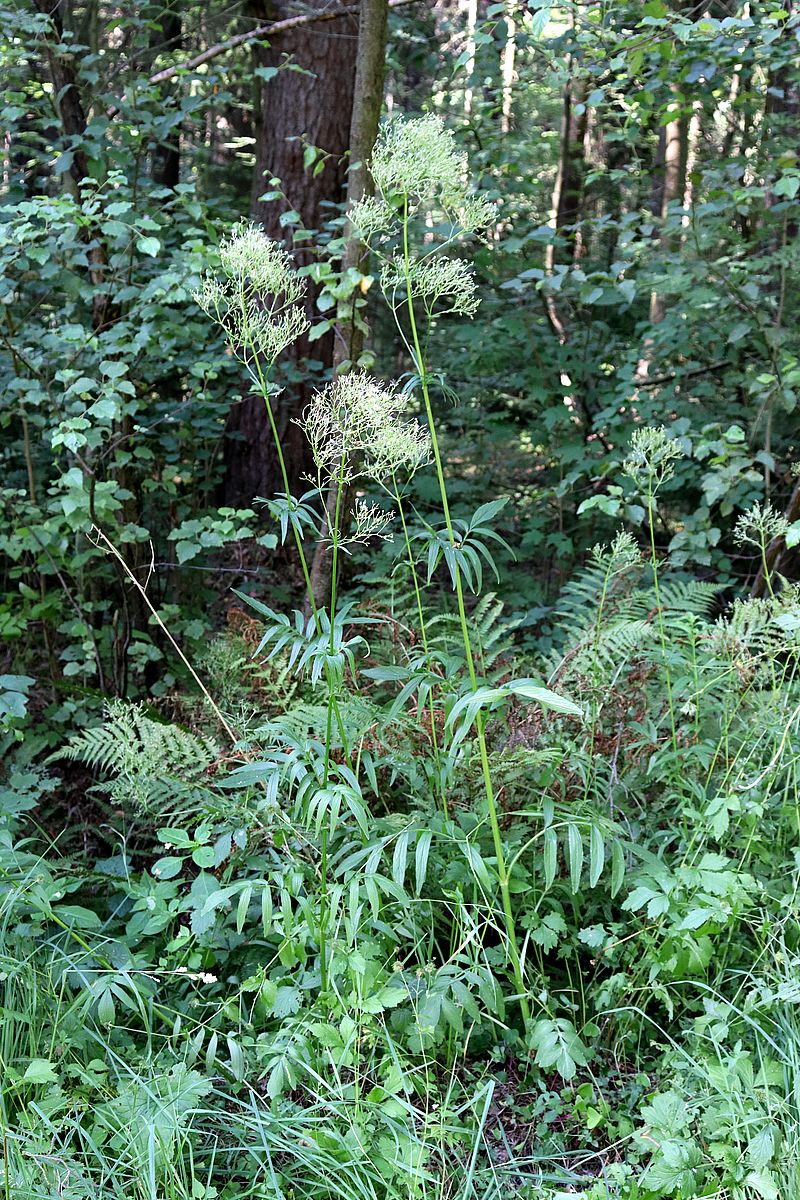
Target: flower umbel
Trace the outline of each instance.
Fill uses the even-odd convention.
[[[384,541],[389,541],[393,540],[393,534],[389,527],[395,512],[383,510],[374,504],[370,504],[361,497],[356,499],[353,511],[353,525],[348,538],[349,543],[365,543],[373,538],[378,538]]]
[[[339,377],[312,398],[299,423],[306,433],[320,477],[352,479],[355,473],[380,481],[400,472],[412,473],[429,459],[431,447],[429,433],[413,420],[407,419],[408,403],[404,395],[361,372]]]
[[[489,223],[492,215],[492,205],[486,198],[469,194],[467,155],[457,147],[453,134],[435,114],[409,120],[395,119],[382,127],[370,165],[377,196],[364,198],[354,205],[350,214],[351,222],[366,242],[396,230],[400,219],[399,202],[404,199],[411,208],[427,204],[438,205],[462,233],[474,233]]]
[[[394,120],[383,126],[378,138],[373,156],[371,169],[376,188],[385,196],[400,193],[415,198],[424,198],[432,194],[453,200],[464,197],[465,180],[467,176],[467,155],[457,148],[453,135],[437,116],[433,114],[410,120]]]
[[[610,546],[598,544],[593,547],[591,554],[593,565],[606,569],[609,576],[622,573],[641,562],[641,552],[637,543],[629,532],[620,530],[616,535]]]
[[[257,355],[272,364],[281,352],[307,328],[309,322],[300,304],[305,290],[305,282],[297,276],[290,257],[282,247],[267,237],[257,225],[245,221],[236,226],[219,246],[220,272],[207,272],[200,289],[194,295],[195,302],[224,330],[233,353],[249,366]]]
[[[435,313],[453,313],[466,316],[473,316],[480,304],[472,266],[464,260],[453,258],[427,257],[422,259],[411,259],[408,265],[408,275],[412,295],[421,299],[429,315]],[[381,272],[381,288],[385,294],[405,294],[406,284],[406,271],[403,265],[387,261]]]
[[[667,436],[666,430],[663,426],[658,428],[644,427],[638,429],[632,434],[629,454],[623,464],[623,471],[639,486],[649,492],[653,493],[674,475],[674,462],[683,457],[684,452],[680,442]]]
[[[785,517],[774,509],[771,503],[768,501],[763,504],[756,502],[749,511],[741,515],[737,521],[734,531],[734,540],[739,544],[751,544],[763,549],[776,538],[783,536],[788,532],[789,524]]]

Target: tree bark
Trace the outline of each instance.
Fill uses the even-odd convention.
[[[372,180],[367,165],[376,141],[382,105],[388,7],[387,0],[361,0],[357,53],[357,63],[350,135],[350,164],[347,189],[348,209],[365,195],[372,193]],[[355,312],[352,300],[348,309],[340,310],[334,354],[334,366],[338,370],[348,363],[357,364],[363,348],[364,337],[362,328],[354,319]],[[336,490],[331,488],[326,498],[326,509],[323,536],[316,545],[311,572],[312,591],[317,605],[329,594],[331,579],[331,557],[325,536],[333,516],[336,500]],[[355,268],[363,271],[368,251],[348,223],[346,246],[342,263],[342,269]],[[348,494],[344,507],[345,519],[349,516],[353,496]]]
[[[563,94],[559,159],[552,195],[550,223],[556,236],[548,245],[545,252],[545,273],[550,276],[560,258],[558,238],[566,239],[569,261],[573,258],[575,251],[575,238],[574,227],[580,218],[585,176],[585,146],[587,111],[585,103],[588,84],[586,79],[570,78],[566,83]],[[545,292],[546,311],[552,327],[562,344],[568,340],[568,330],[552,292]]]
[[[279,69],[277,74],[260,85],[256,123],[256,157],[250,210],[271,238],[284,242],[288,233],[279,221],[288,204],[299,212],[303,229],[318,230],[334,213],[334,206],[345,199],[346,154],[349,138],[355,74],[357,24],[352,14],[325,21],[316,28],[305,26],[279,34],[268,47],[256,46],[256,66]],[[283,489],[263,398],[252,393],[232,407],[227,426],[224,493],[226,503],[238,505]],[[305,438],[294,422],[308,402],[312,387],[311,372],[315,369],[318,383],[333,364],[333,335],[327,335],[312,343],[304,336],[285,355],[300,382],[291,381],[273,404],[291,485],[294,489],[310,466]],[[317,174],[305,170],[303,159],[305,145],[319,147],[324,156],[324,168]],[[259,0],[258,20],[278,20],[288,16],[285,0],[264,7]],[[262,195],[273,190],[270,178],[279,178],[286,201],[262,200]],[[301,266],[313,259],[313,250],[302,248],[294,255]],[[323,11],[329,8],[329,0],[309,0],[308,8]],[[316,294],[309,289],[309,317],[313,319]]]
[[[177,126],[164,140],[156,145],[153,151],[151,161],[151,178],[155,184],[174,190],[180,181],[180,126]],[[150,36],[150,48],[153,54],[180,49],[182,45],[182,20],[178,0],[163,0],[158,11],[158,27],[153,29]],[[166,88],[166,95],[174,96],[173,88]]]
[[[74,195],[78,198],[80,182],[89,176],[89,164],[82,142],[86,132],[87,120],[71,59],[61,53],[60,47],[63,39],[63,28],[59,0],[33,0],[35,8],[50,20],[51,31],[44,44],[55,104],[59,115],[64,133],[71,143],[72,158],[69,169],[65,174],[65,181]],[[87,255],[90,279],[94,287],[93,308],[93,328],[98,332],[115,319],[106,289],[108,270],[108,260],[106,248],[98,230],[92,230],[87,237],[89,244]]]

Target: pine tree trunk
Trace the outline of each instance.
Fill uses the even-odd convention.
[[[180,126],[178,126],[160,143],[154,149],[151,161],[151,178],[155,184],[173,189],[180,183]],[[177,0],[165,0],[159,5],[155,17],[158,27],[153,29],[150,36],[150,48],[153,54],[180,49],[182,42],[182,19]],[[173,89],[167,86],[167,94],[172,94]]]
[[[279,219],[288,206],[299,212],[303,229],[320,229],[334,214],[334,205],[345,200],[346,154],[348,149],[356,65],[357,27],[355,16],[349,15],[312,26],[305,26],[275,37],[271,46],[255,48],[256,67],[281,69],[260,85],[256,118],[256,158],[250,211],[272,239],[286,242],[287,234]],[[283,488],[262,396],[248,395],[231,409],[227,427],[224,497],[228,504],[249,504],[255,495],[269,496]],[[284,360],[296,366],[301,382],[291,382],[273,403],[291,485],[295,489],[310,466],[305,436],[294,422],[308,402],[313,386],[306,360],[317,362],[317,382],[333,365],[334,337],[329,334],[312,343],[304,336],[286,354]],[[260,22],[283,19],[295,11],[284,1],[264,5],[260,0],[253,18]],[[303,165],[304,146],[318,146],[325,155],[324,169],[316,176]],[[270,178],[279,178],[286,200],[264,200],[260,197],[274,190]],[[294,256],[299,265],[312,260],[313,251],[299,248]],[[328,10],[331,0],[308,0],[307,9]],[[315,295],[309,290],[309,316],[313,322]]]
[[[364,195],[372,193],[372,182],[367,165],[375,143],[382,108],[388,0],[361,0],[354,99],[350,135],[350,161],[352,165],[348,175],[347,199],[349,207]],[[357,364],[363,348],[363,332],[353,320],[351,313],[340,311],[334,357],[336,369],[347,363]],[[317,542],[312,566],[311,579],[315,602],[320,603],[329,595],[331,579],[331,560],[325,536]],[[363,269],[368,250],[348,226],[347,244],[343,258],[343,269]],[[326,498],[325,534],[334,511],[336,492],[332,488]],[[345,521],[349,516],[352,496],[348,494],[344,507]]]

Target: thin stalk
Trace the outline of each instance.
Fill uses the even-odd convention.
[[[509,959],[519,999],[523,1022],[526,1028],[530,1021],[530,1010],[526,994],[511,902],[510,891],[497,807],[491,775],[485,732],[485,715],[481,713],[475,720],[484,789],[497,864],[497,871],[505,922]],[[408,201],[406,197],[403,212],[403,258],[410,329],[416,367],[419,377],[431,442],[445,523],[451,547],[455,549],[456,541],[449,506],[442,458],[439,446],[418,329],[414,311],[410,269]],[[463,593],[461,574],[457,561],[454,557],[454,574],[458,613],[471,687],[477,691],[477,680]]]
[[[340,462],[332,536],[331,591],[329,614],[330,627],[329,642],[329,657],[333,657],[335,646],[335,618],[337,594],[338,556],[341,501],[344,485],[346,456],[343,452]],[[321,987],[323,992],[327,992],[327,936],[326,931],[328,887],[327,828],[324,822],[321,831],[320,869],[321,875],[320,911],[320,957]],[[336,703],[335,676],[330,668],[326,673],[329,691],[327,709],[323,788],[327,787],[329,777],[333,714]]]
[[[656,554],[654,514],[655,508],[655,493],[652,486],[652,479],[649,479],[647,500],[648,510],[648,520],[653,578],[661,647],[665,673],[665,680],[671,724],[673,750],[677,752],[677,734],[675,720],[670,666],[667,653],[666,638],[660,594],[657,552]]]
[[[760,544],[761,557],[763,574],[766,581],[770,596],[773,600],[776,598],[772,583],[770,568],[768,564],[767,549],[766,540],[762,529],[759,540]]]
[[[255,380],[263,398],[278,458],[280,472],[285,494],[287,498],[291,495],[288,475],[280,437],[269,397],[269,386],[264,374],[259,357],[255,349],[252,339],[248,340],[256,372]],[[309,569],[301,536],[294,522],[290,521],[313,620],[318,633],[322,632],[318,610],[315,603]],[[337,703],[334,710],[346,760],[350,763],[350,755],[340,711]],[[244,330],[247,338],[249,331],[245,314],[244,319]],[[242,305],[242,311],[246,314],[246,306]]]
[[[429,647],[420,587],[410,542],[404,509],[396,479],[393,474],[394,496],[397,505],[403,531],[408,562],[415,595],[421,637],[426,659],[429,659]],[[431,724],[431,734],[434,757],[437,771],[437,781],[440,791],[444,816],[448,819],[448,805],[441,773],[440,750],[436,731],[434,702],[432,691],[429,695],[429,709]]]

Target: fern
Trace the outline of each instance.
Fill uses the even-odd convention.
[[[212,794],[201,782],[209,767],[219,758],[219,750],[211,740],[194,734],[176,725],[156,721],[145,715],[141,705],[128,705],[120,700],[107,703],[103,725],[75,735],[62,750],[52,757],[82,762],[91,768],[112,777],[106,785],[113,802],[132,803],[146,810],[169,810],[173,812],[211,798]]]

